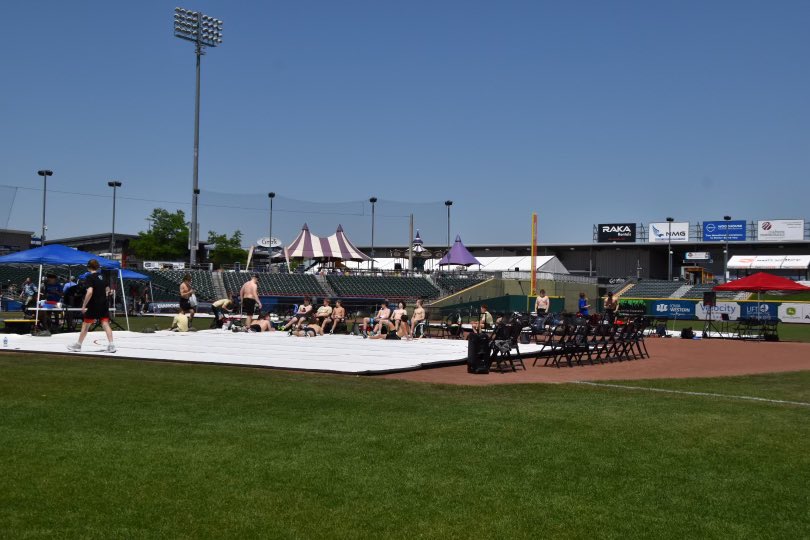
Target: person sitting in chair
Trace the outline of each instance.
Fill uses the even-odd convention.
[[[314,318],[318,325],[322,327],[324,326],[326,320],[328,320],[332,313],[333,309],[330,304],[330,298],[323,298],[323,305],[319,307],[315,314]]]
[[[410,338],[416,337],[417,329],[419,327],[421,328],[419,338],[425,337],[426,314],[423,305],[423,300],[419,299],[416,302],[416,307],[412,315],[411,322],[411,327]]]
[[[408,324],[408,318],[407,314],[402,314],[396,326],[390,320],[387,325],[390,328],[387,332],[375,334],[370,337],[372,339],[379,339],[400,340],[410,336],[410,328]]]
[[[385,322],[388,327],[389,331],[394,330],[395,332],[398,328],[404,316],[407,322],[407,312],[406,303],[403,301],[399,301],[396,309],[392,311],[391,319]]]
[[[302,325],[303,321],[308,313],[312,311],[313,308],[309,297],[305,297],[301,306],[299,306],[298,310],[294,316],[282,327],[282,330],[287,331],[293,328],[298,329],[298,327]]]
[[[485,330],[489,329],[493,327],[493,319],[492,315],[488,311],[488,307],[485,303],[480,306],[480,317],[478,321],[471,322],[472,330],[475,334]]]
[[[386,321],[386,329],[387,327],[387,322],[391,316],[391,311],[388,305],[388,300],[384,300],[378,311],[376,317],[369,318],[369,317],[364,318],[361,327],[361,331],[364,338],[368,336],[369,325],[372,329],[372,335],[380,332],[382,325],[382,321]]]
[[[336,302],[336,305],[332,311],[331,315],[324,321],[324,332],[327,332],[327,328],[329,334],[333,334],[338,324],[345,323],[346,321],[346,309],[342,306],[342,302],[339,298]],[[331,322],[331,328],[329,327]]]

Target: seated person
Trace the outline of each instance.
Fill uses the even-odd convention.
[[[388,332],[372,335],[370,339],[381,339],[398,340],[410,337],[410,328],[408,324],[408,315],[402,315],[396,328],[391,328]]]
[[[492,314],[488,312],[488,308],[486,304],[482,304],[480,308],[480,312],[481,314],[479,320],[471,322],[472,330],[473,332],[478,333],[483,330],[489,329],[493,327],[493,319]]]
[[[386,329],[388,328],[387,323],[391,316],[391,311],[388,305],[388,301],[384,300],[377,313],[376,317],[370,318],[368,317],[364,318],[361,327],[361,332],[364,338],[368,337],[369,327],[370,325],[372,329],[372,334],[378,334],[381,330],[383,320],[386,324]]]
[[[231,313],[234,308],[233,302],[227,298],[226,298],[215,301],[212,305],[212,312],[214,316],[214,320],[211,328],[222,328],[224,321],[226,312]]]
[[[296,313],[282,328],[282,330],[287,331],[294,327],[297,329],[301,323],[303,318],[313,309],[310,298],[305,297],[302,305],[298,309]]]
[[[340,324],[346,322],[346,310],[342,305],[342,301],[338,299],[334,308],[330,316],[326,319],[325,319],[323,327],[324,331],[333,334],[336,327]],[[329,327],[331,322],[331,328]]]
[[[424,337],[425,334],[426,314],[423,304],[423,300],[420,299],[416,301],[416,307],[412,315],[411,322],[411,331],[410,336],[411,338],[416,337],[417,327],[421,326],[421,332],[418,338]]]
[[[270,312],[263,314],[257,319],[253,321],[248,331],[253,332],[270,332],[275,331],[275,329],[270,322]]]
[[[407,319],[407,313],[406,304],[403,300],[397,303],[397,308],[392,312],[391,319],[385,322],[389,330],[396,330],[401,322],[403,315]]]
[[[323,326],[325,322],[332,314],[333,310],[330,304],[330,299],[324,297],[323,301],[323,305],[318,308],[315,314],[315,321],[321,326]]]
[[[170,329],[170,331],[179,332],[189,332],[189,318],[188,314],[181,310],[173,319]]]

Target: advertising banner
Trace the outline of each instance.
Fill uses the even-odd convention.
[[[695,301],[663,300],[652,301],[651,310],[653,315],[664,317],[671,319],[692,319],[695,315]]]
[[[804,240],[804,220],[798,219],[796,220],[762,220],[757,222],[757,240],[767,242],[794,241],[799,241]]]
[[[636,223],[618,223],[616,224],[597,224],[597,240],[599,243],[628,242],[636,242]]]
[[[782,322],[789,323],[810,323],[810,304],[792,303],[782,303],[778,309],[778,315]]]
[[[742,241],[746,241],[746,221],[742,220],[733,220],[729,221],[707,221],[703,222],[703,241],[720,241],[725,242]]]
[[[671,234],[671,242],[689,242],[689,222],[674,222],[670,224],[668,221],[661,223],[649,223],[649,242],[654,243],[669,243]]]
[[[698,319],[705,320],[709,319],[714,320],[721,320],[723,315],[727,315],[729,320],[738,320],[740,313],[740,305],[736,302],[730,302],[718,301],[716,306],[704,306],[702,301],[696,304],[696,315]]]
[[[778,303],[766,302],[759,303],[751,301],[750,302],[740,303],[740,313],[739,318],[749,319],[770,320],[775,320],[778,316]]]
[[[684,257],[684,261],[702,261],[707,262],[705,261],[711,262],[711,256],[709,252],[686,252]]]

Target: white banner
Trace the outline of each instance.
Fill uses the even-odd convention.
[[[672,243],[689,241],[689,222],[665,222],[661,223],[649,223],[649,234],[648,238],[650,243],[667,243],[671,240]]]
[[[791,323],[810,323],[810,304],[800,303],[782,303],[778,309],[778,317],[782,322]]]
[[[769,242],[792,241],[800,241],[804,240],[804,220],[797,219],[795,220],[762,220],[757,222],[757,240]]]

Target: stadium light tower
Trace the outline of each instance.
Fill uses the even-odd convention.
[[[222,43],[222,21],[195,11],[188,10],[177,7],[174,13],[174,36],[195,43],[196,65],[195,123],[194,138],[193,189],[190,240],[190,265],[196,264],[196,254],[199,243],[199,228],[197,220],[198,197],[199,193],[198,182],[199,139],[200,97],[200,57],[205,54],[204,47],[216,47]]]
[[[728,270],[728,256],[729,252],[728,233],[729,223],[732,218],[726,214],[723,218],[725,222],[725,232],[724,236],[725,238],[724,261],[724,274],[723,283],[727,282],[729,277]]]
[[[452,200],[446,200],[444,204],[447,208],[447,245],[448,251],[450,248],[450,207],[452,206],[453,202]]]
[[[113,195],[112,218],[112,224],[110,244],[110,255],[114,254],[115,238],[115,226],[116,206],[116,202],[117,188],[121,187],[122,183],[119,181],[109,181],[107,184],[108,186],[113,188]]]
[[[375,221],[375,205],[378,199],[375,197],[370,197],[369,201],[372,207],[372,211],[371,215],[372,217],[371,232],[371,268],[373,271],[374,267],[375,252],[374,245]]]
[[[273,249],[272,242],[272,235],[273,213],[273,201],[276,195],[275,192],[269,192],[268,196],[270,204],[269,223],[269,235],[268,256],[269,258],[268,267],[269,269],[272,264]]]
[[[670,217],[667,217],[666,220],[668,223],[668,281],[672,281],[673,268],[672,255],[673,255],[671,245],[671,229],[674,218]]]
[[[39,170],[37,173],[38,175],[43,177],[43,189],[42,224],[40,245],[43,246],[45,245],[46,228],[46,206],[47,184],[47,178],[53,175],[53,171],[49,170]]]

